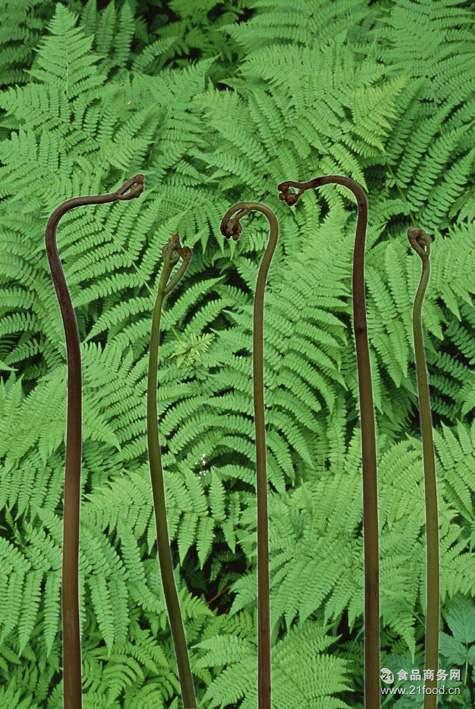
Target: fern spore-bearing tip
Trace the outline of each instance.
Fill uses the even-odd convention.
[[[230,239],[237,241],[239,240],[242,232],[242,228],[239,220],[244,214],[241,212],[231,215],[229,211],[224,215],[220,225],[220,230],[224,237],[229,240]]]
[[[162,271],[160,288],[165,296],[170,294],[174,290],[185,274],[190,264],[192,256],[192,249],[189,247],[182,246],[180,237],[177,233],[173,233],[169,238],[162,250],[163,267]],[[181,259],[181,264],[174,275],[172,276],[173,269]]]
[[[189,261],[192,255],[192,251],[190,247],[182,246],[180,237],[178,233],[174,233],[169,238],[168,242],[164,246],[162,250],[162,257],[166,258],[168,255],[173,263],[177,263],[180,258],[184,261]]]
[[[117,191],[116,194],[118,200],[126,201],[140,196],[144,188],[145,178],[143,174],[139,173],[125,181]]]
[[[409,227],[407,233],[408,239],[411,246],[418,255],[424,260],[428,258],[430,254],[430,247],[432,240],[430,236],[423,229],[419,228]]]
[[[290,206],[296,205],[303,191],[298,185],[289,181],[281,182],[277,187],[279,194],[279,199],[284,202]]]
[[[275,214],[264,204],[256,202],[238,202],[228,209],[221,220],[220,227],[220,231],[227,240],[231,239],[235,241],[239,240],[242,232],[241,219],[247,215],[255,211],[264,214],[271,223],[276,219]],[[276,224],[270,229],[273,234],[272,239],[273,243],[277,237],[278,228]]]

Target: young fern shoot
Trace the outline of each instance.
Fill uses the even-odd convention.
[[[357,220],[354,243],[352,285],[353,299],[353,319],[358,377],[362,449],[363,495],[364,561],[365,591],[364,619],[365,625],[365,672],[364,683],[365,705],[366,709],[376,709],[380,706],[379,649],[380,616],[379,607],[379,548],[378,525],[376,439],[365,298],[364,256],[368,214],[368,205],[365,192],[359,184],[349,177],[336,175],[319,176],[307,182],[285,181],[278,185],[280,199],[290,205],[295,205],[303,192],[328,184],[337,184],[348,188],[353,194],[357,203]]]
[[[277,244],[279,230],[277,218],[271,209],[264,204],[252,202],[239,202],[227,210],[221,222],[221,232],[227,238],[239,240],[241,232],[240,220],[248,214],[255,211],[262,213],[267,219],[269,224],[269,239],[258,272],[254,300],[253,323],[253,387],[256,448],[257,537],[258,614],[258,709],[271,709],[271,655],[270,632],[270,590],[268,534],[268,491],[266,453],[266,437],[264,395],[264,302],[266,282],[273,255]]]
[[[420,422],[422,437],[425,499],[426,545],[426,613],[425,636],[425,667],[434,671],[433,679],[425,680],[424,709],[434,709],[437,705],[437,677],[439,646],[440,600],[439,559],[439,535],[437,489],[431,410],[427,366],[424,346],[422,316],[423,302],[430,275],[430,253],[431,237],[421,229],[411,227],[408,231],[409,244],[421,259],[422,265],[420,282],[414,299],[413,310],[413,333]]]
[[[163,250],[163,262],[153,314],[150,344],[147,397],[147,428],[149,461],[156,525],[159,562],[165,598],[177,663],[184,709],[196,709],[197,704],[177,590],[175,584],[167,523],[164,479],[159,436],[157,398],[157,376],[159,357],[161,317],[164,303],[167,297],[177,285],[187,271],[192,255],[191,249],[181,246],[179,235],[174,234],[169,239]],[[180,260],[181,263],[174,276],[172,272]]]
[[[66,343],[68,375],[67,386],[67,424],[63,524],[62,598],[64,709],[80,709],[82,705],[81,659],[78,584],[81,452],[82,442],[82,393],[80,339],[76,318],[57,247],[56,232],[59,221],[71,209],[82,206],[103,204],[136,198],[142,193],[144,185],[143,175],[138,175],[126,181],[116,192],[103,195],[78,197],[67,200],[56,208],[49,217],[45,233],[46,252],[63,322]]]

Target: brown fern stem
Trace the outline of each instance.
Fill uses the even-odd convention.
[[[379,599],[379,547],[378,524],[376,439],[365,298],[364,260],[365,242],[368,217],[368,205],[366,195],[361,186],[349,177],[336,175],[319,176],[307,182],[286,181],[278,185],[280,199],[290,205],[295,205],[303,192],[309,189],[314,189],[327,184],[339,184],[349,189],[356,199],[358,211],[354,245],[352,285],[353,297],[353,319],[358,376],[362,447],[363,493],[364,559],[365,581],[365,675],[364,679],[365,695],[365,708],[370,709],[377,709],[380,705],[379,664],[379,642],[380,622]]]
[[[420,282],[414,299],[413,310],[413,333],[420,422],[422,437],[425,499],[426,545],[426,614],[425,637],[425,668],[434,670],[434,678],[424,682],[424,709],[433,709],[437,708],[437,677],[439,648],[440,600],[439,557],[439,537],[437,488],[429,384],[423,334],[422,312],[424,298],[430,275],[430,253],[431,237],[421,229],[409,228],[408,237],[411,246],[421,259],[422,265]]]
[[[56,208],[49,218],[45,232],[45,245],[51,273],[62,317],[66,342],[68,375],[67,388],[67,425],[63,525],[62,597],[64,709],[82,709],[81,655],[78,586],[80,495],[82,404],[82,394],[80,340],[76,317],[57,248],[56,232],[59,221],[69,210],[81,206],[102,204],[128,200],[140,196],[144,185],[143,175],[138,175],[126,181],[116,192],[103,195],[78,197],[67,200]]]
[[[153,314],[150,344],[147,396],[147,430],[149,463],[154,504],[158,553],[162,582],[174,647],[180,681],[181,692],[184,709],[196,709],[197,705],[185,634],[174,576],[167,521],[165,489],[158,425],[158,404],[157,387],[160,341],[161,317],[165,300],[184,275],[189,265],[192,256],[191,249],[181,246],[179,235],[173,234],[163,249],[163,261]],[[181,264],[173,276],[174,268],[180,260]]]
[[[250,212],[257,211],[261,213],[267,218],[269,225],[269,239],[258,271],[254,301],[253,326],[253,379],[254,413],[256,444],[256,479],[257,513],[258,618],[258,709],[271,709],[271,703],[270,581],[269,576],[268,519],[268,491],[266,453],[266,437],[264,391],[264,302],[266,282],[273,255],[276,247],[279,233],[277,218],[270,208],[263,204],[252,202],[239,202],[228,209],[221,222],[221,231],[226,238],[239,239],[241,231],[240,220]]]

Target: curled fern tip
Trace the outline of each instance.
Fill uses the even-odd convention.
[[[226,239],[231,239],[236,241],[240,239],[240,236],[242,232],[242,228],[238,220],[239,219],[230,219],[228,220],[222,220],[220,228],[221,232]]]
[[[187,262],[191,259],[192,251],[189,247],[182,246],[180,237],[178,233],[175,233],[170,236],[168,241],[162,249],[162,258],[169,256],[171,263],[177,263],[180,259],[185,262]]]
[[[422,259],[428,258],[430,251],[430,247],[432,240],[430,236],[423,230],[419,228],[414,228],[409,228],[407,233],[409,242],[411,246],[418,254]]]
[[[279,199],[286,203],[290,206],[294,206],[298,201],[302,193],[301,191],[296,189],[287,182],[284,182],[279,184],[277,188],[279,192]]]
[[[121,187],[117,191],[117,199],[122,200],[128,200],[133,199],[139,196],[143,192],[145,179],[143,174],[138,174],[133,177],[125,181]]]

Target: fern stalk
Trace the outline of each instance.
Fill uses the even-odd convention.
[[[78,585],[79,567],[80,483],[82,436],[82,386],[80,340],[76,317],[57,247],[56,232],[59,221],[70,210],[81,206],[102,204],[133,199],[142,193],[144,184],[143,175],[138,175],[126,181],[116,192],[103,195],[78,197],[69,199],[57,207],[49,217],[45,232],[45,245],[51,273],[62,317],[66,342],[68,375],[67,386],[67,426],[64,495],[63,526],[62,593],[63,668],[64,690],[64,709],[80,709],[82,705],[81,656]]]
[[[267,218],[269,225],[269,239],[258,272],[254,299],[253,322],[253,386],[256,457],[257,531],[258,619],[258,703],[259,709],[271,709],[271,654],[270,631],[270,592],[268,526],[268,493],[266,451],[266,434],[264,392],[264,301],[266,282],[273,255],[277,244],[279,230],[277,218],[270,208],[263,204],[252,202],[238,202],[226,211],[221,223],[221,231],[226,238],[239,239],[241,232],[240,220],[250,212],[257,211],[261,213]]]
[[[422,436],[425,500],[426,552],[426,615],[425,638],[425,668],[434,670],[434,678],[426,681],[425,686],[429,693],[424,692],[424,709],[434,709],[437,705],[437,677],[439,646],[439,616],[440,590],[439,567],[439,534],[436,474],[429,385],[423,335],[422,312],[424,299],[430,275],[430,236],[420,229],[410,228],[408,232],[408,238],[411,246],[421,259],[422,263],[421,277],[413,305],[413,334],[421,432]]]
[[[190,249],[181,246],[179,237],[176,233],[170,237],[163,251],[163,262],[153,314],[150,344],[147,397],[147,429],[149,462],[154,504],[159,562],[165,598],[177,663],[184,709],[196,709],[197,704],[177,590],[175,584],[167,523],[165,489],[159,435],[157,399],[157,376],[159,357],[161,318],[165,299],[177,285],[186,272],[190,262],[192,253]],[[180,259],[182,263],[173,277],[171,273]]]
[[[295,205],[303,192],[328,184],[337,184],[348,188],[353,194],[357,203],[357,219],[353,257],[352,287],[353,297],[353,319],[358,376],[362,447],[363,493],[364,559],[365,583],[365,610],[364,614],[365,630],[365,675],[364,679],[365,707],[375,709],[380,706],[379,665],[379,644],[380,623],[379,600],[379,550],[377,484],[376,439],[365,297],[364,255],[368,216],[368,206],[366,194],[360,185],[350,177],[335,175],[319,176],[307,182],[286,181],[278,185],[280,199],[290,205]]]

